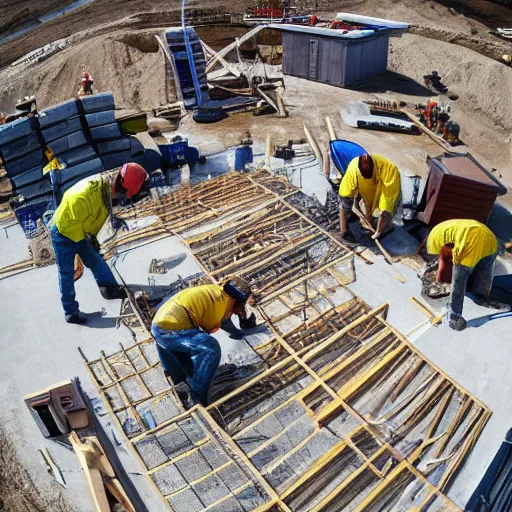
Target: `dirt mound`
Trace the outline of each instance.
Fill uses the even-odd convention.
[[[116,40],[128,46],[130,46],[144,53],[157,53],[160,49],[155,37],[153,35],[129,33]]]
[[[153,44],[154,38],[147,34],[121,34],[109,36],[100,36],[67,49],[47,61],[24,69],[6,68],[0,72],[0,111],[13,112],[15,103],[20,97],[35,94],[40,109],[47,107],[74,97],[78,89],[84,68],[94,77],[96,91],[113,91],[117,109],[147,110],[175,100],[168,96],[163,56]]]
[[[461,137],[469,146],[470,152],[482,156],[489,166],[497,167],[506,171],[508,180],[512,179],[512,169],[510,132],[512,132],[512,68],[506,66],[463,47],[406,33],[402,38],[391,40],[391,52],[389,56],[389,66],[392,70],[405,75],[423,85],[423,75],[437,69],[447,87],[459,96],[458,100],[452,104],[454,119],[461,124]],[[441,101],[448,104],[452,103],[444,96]]]

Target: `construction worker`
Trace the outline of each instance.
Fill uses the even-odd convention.
[[[469,283],[470,290],[475,294],[476,303],[482,306],[500,308],[499,304],[489,301],[489,297],[494,275],[494,269],[498,246],[496,237],[485,225],[475,220],[461,219],[452,219],[440,223],[431,230],[427,240],[427,253],[439,255],[439,269],[437,277],[438,281],[449,282],[451,277],[452,287],[449,308],[449,324],[452,329],[460,331],[466,328],[467,322],[462,316],[464,296]]]
[[[245,308],[247,303],[253,303],[250,286],[241,278],[232,278],[223,285],[203,285],[182,290],[165,302],[158,310],[153,320],[152,331],[164,370],[172,379],[175,385],[186,381],[189,387],[192,403],[198,402],[206,406],[210,386],[220,360],[221,351],[218,341],[211,335],[221,328],[231,333],[233,337],[239,336],[240,332],[230,321],[232,314],[239,315],[241,329],[255,327],[256,320],[253,312],[248,319]]]
[[[364,202],[367,221],[371,225],[372,215],[378,208],[381,212],[375,232],[372,238],[377,239],[392,228],[392,219],[401,205],[401,187],[400,176],[397,166],[385,157],[375,154],[366,153],[353,159],[349,164],[340,184],[339,193],[341,198],[340,219],[340,232],[343,237],[347,232],[347,218],[353,204],[354,198],[360,195]]]
[[[86,318],[79,310],[79,303],[75,300],[74,275],[74,265],[75,255],[79,255],[84,265],[91,269],[102,294],[107,299],[125,298],[126,294],[119,286],[106,262],[94,249],[92,243],[110,214],[114,229],[119,221],[111,212],[113,196],[132,198],[139,193],[149,174],[137,163],[128,163],[121,167],[112,186],[109,177],[80,181],[64,193],[62,200],[53,217],[54,223],[50,230],[58,270],[61,299],[67,323],[86,324]]]
[[[94,82],[93,78],[88,73],[84,71],[83,76],[81,82],[82,89],[84,95],[92,95],[93,93],[92,86]]]

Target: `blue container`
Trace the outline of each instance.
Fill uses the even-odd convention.
[[[235,153],[235,170],[244,170],[247,163],[253,163],[253,154],[251,146],[243,146],[236,148]]]
[[[183,140],[164,145],[158,145],[158,146],[163,158],[170,166],[183,165],[187,163],[187,159],[188,139]]]
[[[365,149],[357,144],[350,141],[342,140],[333,140],[330,144],[331,159],[340,173],[344,176],[346,170],[350,162],[355,158],[365,153]]]
[[[34,238],[37,234],[37,220],[42,218],[44,212],[54,208],[52,197],[46,197],[48,198],[38,199],[26,202],[14,208],[14,212],[27,238]]]

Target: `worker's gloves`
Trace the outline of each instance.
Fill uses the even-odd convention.
[[[243,329],[252,329],[256,327],[256,317],[254,313],[253,313],[247,318],[240,318],[239,320],[240,328]]]
[[[129,229],[127,222],[119,217],[113,214],[111,216],[111,224],[114,231],[116,232],[125,230],[128,231]]]
[[[376,231],[371,237],[373,240],[377,240],[382,234],[380,231]]]

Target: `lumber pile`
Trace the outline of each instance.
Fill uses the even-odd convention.
[[[114,471],[101,445],[95,436],[88,437],[82,442],[74,430],[69,437],[69,439],[83,469],[93,500],[96,512],[111,512],[116,511],[131,512],[135,512],[135,510],[116,476]]]

